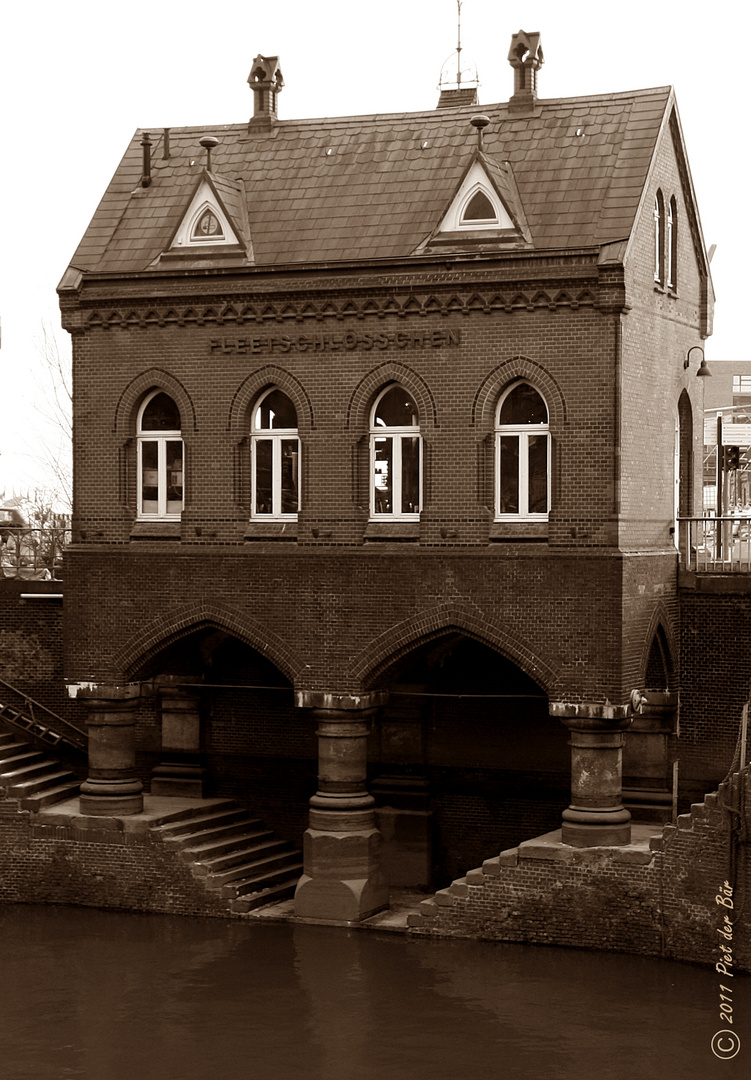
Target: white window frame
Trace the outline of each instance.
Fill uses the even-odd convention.
[[[495,421],[495,520],[507,522],[512,521],[547,521],[549,517],[551,494],[551,443],[549,419],[549,409],[545,397],[535,385],[523,379],[515,382],[505,389],[498,402]],[[510,394],[520,385],[528,385],[541,397],[548,414],[548,421],[543,424],[501,424],[500,417],[503,404]],[[529,512],[529,437],[542,435],[546,437],[546,510],[542,512]],[[517,437],[519,441],[518,458],[518,510],[513,512],[501,512],[501,486],[502,480],[501,457],[501,439],[508,436]]]
[[[137,519],[142,520],[164,520],[179,521],[184,508],[185,490],[185,449],[180,430],[142,431],[142,423],[144,412],[152,400],[161,393],[171,396],[161,389],[154,389],[143,401],[138,411],[136,428],[137,434]],[[167,496],[168,483],[167,470],[167,446],[168,442],[179,442],[181,447],[182,498],[180,512],[167,512],[168,501]],[[145,443],[157,443],[157,502],[158,508],[156,512],[143,512],[143,448]]]
[[[278,391],[289,398],[285,391],[274,385],[264,392],[254,404],[251,421],[251,460],[252,464],[251,519],[262,521],[297,521],[300,502],[301,451],[298,428],[264,428],[257,425],[257,419],[262,403],[271,393]],[[298,511],[282,513],[282,472],[283,442],[296,441],[297,451],[297,466],[296,489]],[[270,442],[272,449],[272,511],[268,513],[257,511],[257,489],[258,455],[257,447],[260,442]]]
[[[398,385],[414,401],[409,391],[400,384],[391,383],[380,392],[372,408],[370,417],[369,488],[370,521],[419,521],[423,498],[423,456],[419,422],[415,425],[386,426],[375,422],[380,401]],[[394,508],[402,506],[402,440],[417,438],[418,454],[418,510],[413,512],[404,512]],[[376,466],[376,440],[390,438],[392,443],[391,480],[391,500],[392,510],[387,512],[377,509],[375,484]]]

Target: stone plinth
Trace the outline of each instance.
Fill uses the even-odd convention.
[[[381,870],[381,836],[375,824],[374,800],[366,790],[366,743],[371,710],[363,711],[321,708],[313,711],[318,721],[319,771],[319,788],[311,803],[309,827],[304,836],[304,871],[295,893],[295,916],[321,921],[357,922],[388,906],[388,889]]]
[[[158,796],[201,798],[206,797],[207,775],[201,753],[201,733],[200,702],[198,692],[184,686],[160,685],[162,705],[161,711],[163,760],[152,771],[151,794]]]
[[[78,698],[83,700],[87,710],[89,772],[87,780],[81,785],[80,810],[82,814],[93,816],[121,816],[141,813],[143,809],[142,782],[137,778],[135,764],[135,732],[136,710],[140,689],[137,684],[111,687],[94,686],[78,692]]]
[[[570,732],[571,760],[571,805],[563,812],[562,843],[577,847],[629,845],[631,834],[631,815],[622,804],[622,755],[625,729],[631,722],[631,706],[551,703],[549,712],[564,723]]]

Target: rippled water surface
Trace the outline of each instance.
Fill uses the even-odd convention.
[[[751,1078],[751,977],[738,975],[732,979],[735,1026],[743,1041],[739,1055],[728,1062],[715,1059],[709,1041],[719,1028],[720,978],[712,969],[615,954],[452,940],[432,941],[392,933],[130,914],[62,907],[0,906],[0,1080],[443,1080],[447,1078],[508,1078],[514,1080],[681,1080]]]

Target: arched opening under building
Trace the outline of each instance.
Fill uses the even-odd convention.
[[[280,836],[300,847],[307,822],[309,799],[316,789],[317,753],[315,730],[306,711],[295,708],[291,681],[268,659],[253,647],[220,628],[205,625],[155,651],[138,668],[131,677],[154,683],[154,696],[143,698],[137,729],[137,761],[142,780],[148,791],[154,774],[165,757],[165,717],[168,712],[183,709],[190,716],[193,709],[198,744],[186,757],[200,760],[206,779],[201,795],[232,799],[259,817]]]
[[[377,801],[379,826],[384,838],[384,868],[391,885],[441,886],[490,857],[529,838],[559,828],[562,811],[568,803],[570,790],[570,756],[566,728],[548,715],[548,698],[543,689],[514,663],[490,647],[458,631],[449,631],[411,650],[380,675],[378,685],[389,690],[388,702],[375,720],[369,746],[369,787]]]

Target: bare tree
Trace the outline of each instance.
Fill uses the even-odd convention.
[[[37,493],[34,500],[36,505],[57,504],[69,511],[72,506],[72,365],[69,339],[62,345],[50,325],[43,320],[40,334],[35,344],[43,364],[40,376],[35,380],[38,393],[35,399],[35,406],[44,423],[44,430],[40,432],[33,455],[50,479],[50,491],[46,494]]]

